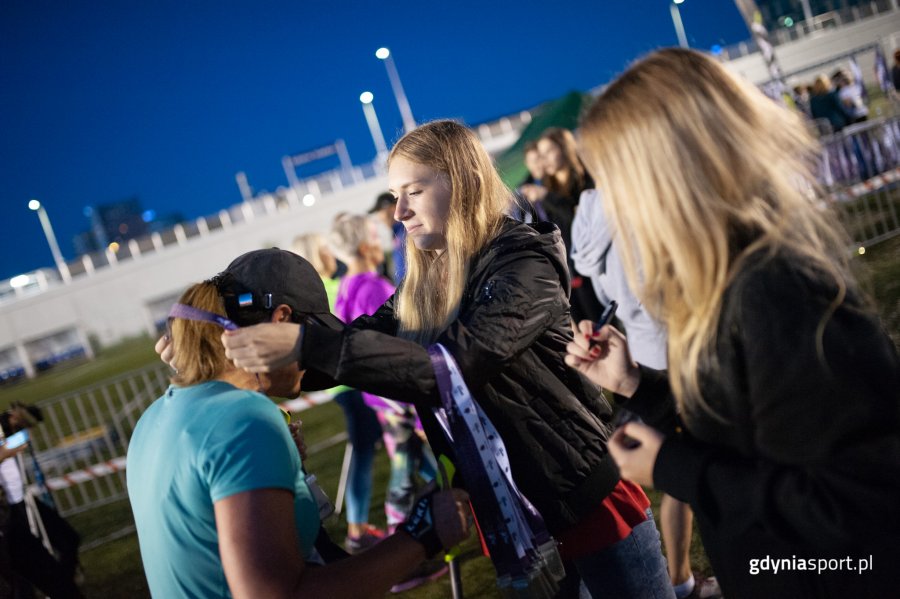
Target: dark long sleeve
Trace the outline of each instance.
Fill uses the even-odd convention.
[[[463,304],[459,315],[437,339],[455,358],[468,385],[474,392],[506,363],[535,341],[566,308],[557,270],[546,257],[538,253],[519,252],[511,259],[498,263],[486,286],[473,292],[474,297]],[[343,333],[311,324],[306,329],[302,352],[302,367],[317,370],[344,384],[383,396],[412,403],[436,406],[438,402],[436,383],[430,359],[425,348],[414,342],[397,337],[392,298],[374,316],[357,318]]]
[[[666,372],[640,365],[640,381],[637,389],[633,396],[629,398],[616,394],[615,399],[617,404],[639,416],[647,424],[668,435],[674,433],[678,425],[677,413],[674,397],[671,392]]]
[[[874,317],[847,300],[832,312],[834,292],[780,262],[753,272],[726,295],[716,355],[719,365],[717,380],[703,386],[710,404],[732,421],[734,434],[727,435],[714,418],[698,411],[686,420],[693,434],[667,437],[655,463],[654,482],[657,488],[690,503],[722,540],[758,529],[785,543],[826,550],[844,548],[900,532],[900,400],[900,365],[893,345]]]

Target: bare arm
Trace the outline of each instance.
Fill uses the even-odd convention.
[[[323,567],[308,567],[299,552],[293,517],[293,497],[289,491],[281,489],[261,489],[236,494],[214,503],[222,562],[228,584],[235,599],[251,598],[324,597],[383,597],[390,587],[414,569],[426,557],[423,545],[403,533],[395,534],[361,555]],[[445,547],[454,546],[468,535],[467,509],[464,492],[454,491],[435,495],[434,517],[439,536]]]
[[[12,449],[7,448],[5,445],[0,447],[0,462],[19,454],[23,452],[27,448],[28,444],[26,443],[24,444]]]

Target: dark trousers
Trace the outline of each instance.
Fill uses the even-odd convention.
[[[28,522],[25,501],[11,505],[7,534],[11,571],[18,578],[23,579],[53,599],[82,598],[81,594],[74,582],[74,574],[77,564],[78,534],[53,510],[37,500],[38,509],[52,543],[62,558],[58,559],[46,550],[40,539],[32,535]]]

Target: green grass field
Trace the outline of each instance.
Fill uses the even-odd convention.
[[[121,533],[134,523],[128,502],[120,502],[72,516],[70,521],[82,535],[85,548],[81,556],[86,578],[84,589],[87,597],[108,599],[149,597],[141,565],[136,535],[132,532]],[[0,409],[5,409],[12,399],[32,402],[67,392],[146,365],[156,360],[151,339],[141,337],[101,352],[94,361],[83,360],[58,366],[33,380],[0,387]],[[868,249],[864,256],[859,257],[858,264],[877,302],[886,326],[896,343],[900,344],[900,236]],[[479,554],[477,542],[473,539],[464,545],[461,557],[464,593],[469,597],[498,597],[491,563]],[[329,403],[300,413],[310,448],[327,440],[344,430],[343,416],[337,404]],[[308,469],[317,475],[324,489],[334,497],[345,446],[341,443],[320,450],[308,459]],[[374,471],[375,478],[370,522],[383,527],[385,521],[382,508],[389,470],[386,456],[382,450],[376,459]],[[446,578],[400,595],[412,598],[442,598],[450,596],[449,583]],[[695,534],[692,549],[692,561],[695,568],[707,575],[711,572],[697,534]],[[342,542],[346,528],[340,517],[331,517],[325,526],[335,540]],[[658,511],[658,493],[649,491],[654,511]]]

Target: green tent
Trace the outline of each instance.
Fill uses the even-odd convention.
[[[529,141],[538,139],[545,129],[552,127],[560,127],[573,130],[577,127],[583,108],[587,106],[591,99],[590,95],[579,92],[573,91],[560,98],[544,103],[532,112],[532,120],[524,129],[519,139],[508,149],[496,157],[496,166],[503,180],[508,186],[513,187],[525,179],[528,173],[524,163],[524,145]]]

